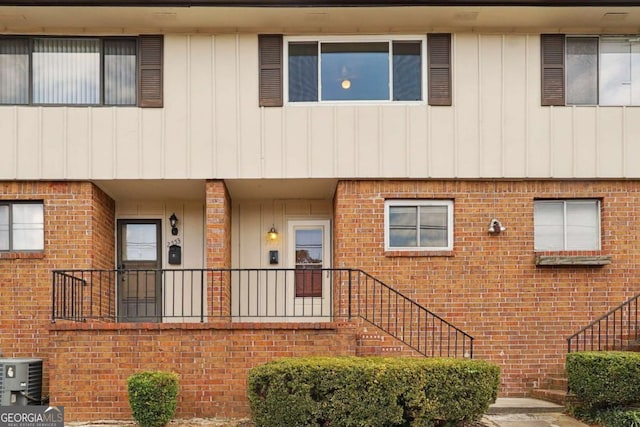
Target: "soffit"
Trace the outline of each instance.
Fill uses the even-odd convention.
[[[317,179],[240,179],[224,180],[232,200],[289,199],[301,199],[332,200],[337,184],[337,179],[315,178]],[[97,180],[93,182],[117,202],[134,201],[179,200],[204,201],[206,197],[206,181],[197,179],[181,180],[131,180],[124,179],[120,180]]]
[[[332,34],[421,33],[431,31],[524,32],[579,32],[587,30],[592,33],[613,33],[640,32],[640,7],[586,7],[578,9],[574,7],[494,6],[466,6],[462,7],[432,6],[390,7],[160,7],[73,7],[73,14],[68,7],[54,6],[0,6],[0,33],[49,34],[129,34],[152,33],[238,33],[267,32],[290,34]]]

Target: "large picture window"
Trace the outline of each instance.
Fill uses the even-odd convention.
[[[535,200],[534,205],[534,245],[536,251],[588,250],[600,250],[600,202],[596,200],[578,200]]]
[[[137,37],[63,37],[0,37],[0,104],[11,105],[67,105],[162,106],[162,82],[162,39],[158,36]]]
[[[305,102],[376,101],[423,101],[423,77],[425,40],[419,37],[413,38],[378,40],[369,39],[319,40],[301,40],[296,38],[288,39],[286,45],[288,92],[288,102]]]
[[[4,202],[0,201],[0,251],[42,251],[44,248],[44,211],[42,202]]]
[[[453,246],[453,201],[447,200],[388,200],[385,204],[385,250],[451,250]]]

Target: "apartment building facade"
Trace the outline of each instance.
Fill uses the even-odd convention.
[[[379,354],[484,358],[501,366],[503,396],[526,396],[548,375],[562,369],[569,335],[639,292],[640,162],[640,2],[629,1],[291,1],[9,0],[0,6],[0,350],[3,357],[36,357],[44,360],[44,392],[53,404],[64,405],[68,420],[129,419],[125,379],[140,369],[176,370],[181,376],[179,416],[242,416],[249,413],[244,390],[249,367],[282,356]]]

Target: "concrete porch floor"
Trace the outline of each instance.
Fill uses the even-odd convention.
[[[564,407],[556,404],[536,399],[526,398],[498,398],[495,403],[490,406],[488,413],[484,416],[482,420],[484,424],[490,427],[588,427],[588,425],[583,423],[563,414]]]

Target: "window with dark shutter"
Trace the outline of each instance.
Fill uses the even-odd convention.
[[[138,77],[139,81],[138,90],[138,105],[141,107],[163,107],[163,37],[159,35],[150,35],[148,36],[140,36],[138,42]]]
[[[562,34],[543,34],[541,37],[541,64],[542,86],[542,105],[565,105],[565,36]]]
[[[429,105],[449,106],[452,105],[451,70],[451,35],[446,33],[438,34],[427,34],[428,62],[428,101]]]
[[[258,43],[259,53],[259,105],[266,107],[281,107],[283,103],[283,39],[282,35],[259,35]]]

